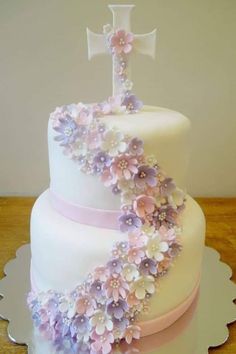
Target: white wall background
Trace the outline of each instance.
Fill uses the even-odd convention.
[[[100,32],[103,24],[111,22],[111,14],[106,5],[110,2],[105,0],[0,0],[0,195],[37,195],[47,187],[49,182],[46,132],[49,113],[58,105],[81,101],[99,101],[111,94],[111,61],[109,57],[101,57],[91,62],[87,62],[87,53],[85,27]],[[193,128],[192,139],[192,156],[189,174],[188,189],[191,194],[201,196],[236,196],[236,54],[236,0],[132,0],[136,7],[132,15],[132,30],[137,33],[148,32],[157,26],[158,30],[157,60],[153,61],[147,57],[139,56],[134,60],[132,68],[136,94],[147,103],[167,107],[180,111],[191,119]],[[127,2],[114,0],[114,4]]]

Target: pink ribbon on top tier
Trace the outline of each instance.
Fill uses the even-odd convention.
[[[93,207],[87,207],[72,203],[64,200],[53,192],[51,190],[49,195],[51,204],[56,211],[65,217],[69,219],[77,222],[83,224],[96,227],[117,230],[119,229],[119,223],[118,219],[121,214],[121,210],[110,210],[91,208]]]

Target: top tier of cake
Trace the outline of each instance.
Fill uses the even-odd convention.
[[[145,155],[155,155],[158,162],[168,175],[174,179],[178,187],[186,191],[186,178],[189,155],[189,141],[190,123],[188,119],[180,113],[167,109],[156,107],[146,106],[139,113],[133,114],[112,115],[101,118],[109,127],[115,127],[120,131],[133,137],[138,137],[144,140]],[[120,208],[120,198],[110,192],[96,176],[87,175],[80,171],[74,161],[62,153],[62,149],[54,139],[57,134],[53,128],[52,120],[49,120],[48,133],[49,156],[50,170],[50,190],[65,202],[82,206],[102,209],[115,210]]]

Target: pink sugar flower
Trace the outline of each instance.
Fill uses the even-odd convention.
[[[127,32],[123,30],[118,30],[112,35],[111,40],[111,45],[113,52],[115,52],[117,54],[121,54],[122,52],[126,54],[130,53],[132,49],[132,45],[134,38],[134,37],[133,33]]]
[[[146,215],[149,214],[153,213],[155,209],[155,201],[153,197],[148,196],[144,195],[140,195],[134,200],[133,205],[134,210],[139,217],[144,218],[145,218]]]
[[[129,326],[128,326],[125,332],[125,339],[128,344],[131,344],[132,340],[135,339],[139,339],[140,337],[141,330],[140,327],[133,325]]]
[[[129,288],[128,284],[127,284],[121,276],[117,275],[113,275],[109,277],[105,284],[106,296],[107,294],[108,298],[112,298],[117,302],[120,296],[123,298],[127,297],[126,296],[126,294]]]
[[[131,246],[136,247],[143,247],[147,238],[139,229],[129,233],[128,236],[129,242]]]
[[[131,179],[132,175],[137,173],[138,172],[137,165],[137,159],[132,156],[128,155],[129,154],[125,154],[115,158],[114,162],[111,167],[111,170],[114,175],[120,180],[123,177],[127,180]]]
[[[96,149],[100,147],[101,143],[101,137],[98,131],[96,130],[94,130],[90,132],[87,139],[88,147],[91,149]]]
[[[86,106],[82,104],[78,104],[78,112],[75,118],[76,123],[79,125],[89,125],[92,121],[93,118],[92,111],[86,107]]]
[[[85,295],[85,296],[79,298],[76,305],[76,309],[78,314],[82,315],[86,315],[90,317],[94,312],[94,311],[96,304],[95,300],[91,299],[91,297]]]
[[[162,241],[171,242],[175,240],[176,238],[176,232],[174,228],[172,228],[168,229],[166,226],[162,225],[159,229],[158,232],[161,237]]]
[[[130,307],[133,307],[139,305],[140,301],[141,300],[136,299],[138,298],[136,297],[134,292],[130,293],[129,294],[127,297],[127,302]]]
[[[94,279],[97,280],[102,281],[102,282],[106,281],[109,275],[109,272],[107,268],[103,266],[98,266],[100,267],[96,267],[94,271]]]
[[[109,169],[105,169],[101,177],[101,180],[106,187],[108,187],[112,185],[115,185],[117,181],[117,177],[111,173]]]
[[[145,254],[143,250],[139,248],[135,247],[134,247],[130,249],[128,253],[128,261],[131,263],[140,264]]]
[[[91,336],[92,340],[95,341],[91,344],[91,348],[94,353],[96,353],[107,354],[111,352],[112,348],[111,344],[114,343],[114,337],[112,333],[107,331],[104,332],[103,335],[99,335],[94,331]]]

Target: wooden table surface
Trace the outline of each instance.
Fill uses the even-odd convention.
[[[214,248],[220,252],[222,260],[230,265],[233,270],[233,280],[236,281],[236,198],[232,199],[213,198],[199,198],[197,199],[203,210],[207,219],[207,227],[206,244]],[[15,252],[20,246],[29,242],[29,226],[30,212],[35,199],[33,198],[15,198],[17,197],[8,198],[2,197],[0,200],[0,278],[4,277],[3,268],[7,261],[15,257]],[[13,353],[22,354],[27,352],[25,347],[12,344],[7,337],[7,321],[0,321],[0,354],[9,354]],[[226,344],[216,349],[210,349],[209,354],[236,354],[236,324],[229,325],[230,331],[230,338]]]

